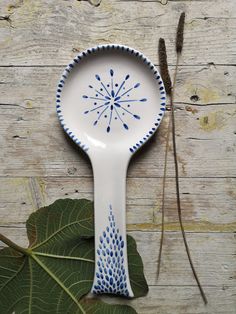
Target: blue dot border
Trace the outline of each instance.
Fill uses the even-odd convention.
[[[133,146],[129,147],[129,151],[133,154],[147,141],[148,141],[155,132],[159,126],[164,114],[166,107],[166,94],[164,84],[157,69],[153,63],[143,54],[137,50],[130,47],[124,45],[114,44],[108,44],[106,45],[99,45],[95,47],[90,48],[78,54],[67,66],[61,76],[59,82],[57,86],[56,97],[56,111],[60,122],[64,130],[71,139],[81,148],[86,152],[89,150],[89,147],[80,140],[70,129],[66,124],[62,113],[61,100],[61,93],[66,82],[66,80],[71,71],[78,65],[82,59],[88,56],[93,53],[100,51],[113,50],[118,50],[130,53],[140,59],[143,63],[147,65],[152,72],[154,77],[157,81],[157,87],[160,92],[160,98],[161,102],[160,105],[160,109],[156,117],[155,122],[152,127],[138,142],[133,144]]]

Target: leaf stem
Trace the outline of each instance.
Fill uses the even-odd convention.
[[[21,253],[24,255],[30,255],[30,252],[26,249],[20,246],[19,246],[6,237],[2,234],[0,234],[0,241],[4,243],[8,246]]]

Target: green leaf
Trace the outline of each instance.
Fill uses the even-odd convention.
[[[145,278],[144,275],[143,269],[143,265],[141,257],[137,251],[137,248],[135,240],[130,236],[127,236],[127,240],[128,260],[128,264],[130,280],[132,289],[135,297],[140,297],[146,295],[148,291],[148,286]]]
[[[29,246],[26,250],[8,241],[3,241],[12,247],[1,249],[0,254],[0,314],[16,313],[41,314],[41,313],[60,314],[98,313],[103,314],[118,313],[131,314],[136,312],[132,307],[124,305],[113,305],[104,303],[97,298],[89,298],[85,296],[91,290],[95,265],[94,258],[94,249],[93,202],[84,199],[78,200],[64,199],[66,200],[58,200],[51,205],[40,209],[31,215],[26,223]],[[128,236],[128,256],[131,285],[136,297],[145,295],[148,290],[147,284],[143,272],[143,266],[141,258],[137,252],[135,240]]]

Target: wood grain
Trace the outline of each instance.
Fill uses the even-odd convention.
[[[1,83],[0,88],[0,97],[1,101],[0,108],[1,121],[0,130],[2,135],[1,143],[4,148],[0,153],[0,176],[63,176],[67,175],[74,176],[92,176],[91,168],[87,158],[63,133],[55,113],[55,87],[62,68],[17,68],[0,68]],[[235,159],[236,132],[235,125],[236,118],[235,95],[236,86],[235,79],[236,69],[232,67],[182,67],[178,78],[177,109],[176,118],[178,155],[180,164],[180,176],[185,177],[236,177]],[[162,174],[168,112],[157,134],[134,158],[129,169],[128,176],[133,177],[161,177]],[[169,167],[168,176],[174,176],[172,157],[170,152],[169,157]]]
[[[165,238],[161,274],[158,283],[156,280],[156,275],[158,248],[160,233],[148,232],[129,232],[136,240],[138,248],[144,263],[144,268],[150,291],[147,296],[142,298],[127,302],[135,307],[139,313],[161,313],[198,313],[205,314],[222,313],[235,314],[235,286],[236,282],[235,269],[235,251],[236,239],[235,235],[228,233],[204,233],[198,234],[192,233],[187,235],[192,254],[199,276],[210,303],[206,306],[203,305],[200,297],[199,292],[191,273],[182,242],[180,233],[168,232]],[[0,229],[7,236],[21,245],[27,245],[25,229],[13,227],[7,228],[5,227]],[[126,303],[124,299],[120,300],[116,298],[112,301],[115,302]],[[110,303],[112,299],[105,299]]]
[[[91,178],[49,177],[25,178],[7,178],[1,177],[0,182],[0,221],[2,226],[23,226],[30,213],[38,208],[49,204],[60,198],[82,198],[93,199],[93,183]],[[236,216],[235,212],[236,200],[235,187],[236,179],[228,178],[211,178],[207,179],[195,178],[182,178],[180,182],[182,204],[184,224],[187,231],[192,232],[231,232],[236,230]],[[161,218],[161,202],[162,178],[129,178],[127,181],[127,221],[129,230],[156,231],[160,230]],[[174,179],[167,179],[166,202],[166,230],[171,231],[178,231],[179,227],[177,214]]]
[[[191,252],[210,304],[204,306],[191,273],[184,249],[177,219],[174,182],[173,158],[170,144],[166,200],[166,231],[160,279],[156,280],[157,260],[160,236],[162,179],[168,112],[156,135],[132,160],[128,170],[127,189],[127,221],[129,233],[135,237],[143,261],[150,290],[146,297],[130,301],[115,299],[115,302],[126,302],[133,305],[140,314],[236,314],[236,266],[235,249],[236,215],[235,211],[236,201],[235,183],[236,177],[236,69],[235,65],[236,45],[236,2],[232,0],[168,0],[96,0],[84,1],[70,0],[64,1],[34,0],[2,0],[0,4],[0,187],[0,231],[20,245],[27,245],[25,222],[29,214],[38,208],[51,203],[58,198],[93,198],[93,183],[91,166],[87,156],[65,136],[58,122],[55,112],[55,88],[64,66],[82,50],[97,44],[122,43],[140,50],[158,66],[157,49],[158,37],[165,37],[171,73],[173,73],[175,58],[174,48],[175,30],[180,12],[186,11],[185,43],[180,69],[177,79],[176,108],[177,143],[180,172],[180,186],[184,223]]]
[[[148,283],[151,286],[155,285],[162,286],[195,286],[195,282],[190,269],[184,248],[180,232],[167,232],[165,237],[162,264],[162,269],[159,281],[157,281],[156,276],[158,249],[160,237],[160,232],[146,232],[134,231],[128,233],[136,239],[139,252],[142,257],[144,264],[144,268]],[[203,286],[223,287],[224,286],[234,287],[236,283],[235,270],[235,253],[236,237],[231,233],[187,233],[187,237],[194,260]],[[27,242],[26,233],[24,228],[10,227],[1,227],[1,231],[12,240],[20,245],[27,246]]]
[[[236,22],[235,15],[236,3],[232,0],[220,1],[204,1],[204,7],[202,1],[170,1],[164,6],[158,1],[146,2],[106,0],[102,0],[101,4],[96,8],[86,1],[61,1],[57,2],[45,0],[30,1],[14,0],[2,0],[0,6],[0,16],[10,16],[10,20],[0,20],[1,34],[1,54],[0,65],[44,65],[67,64],[76,52],[97,44],[118,43],[123,43],[141,50],[156,63],[157,61],[157,44],[159,37],[165,36],[168,50],[169,61],[172,65],[175,61],[173,42],[175,38],[175,29],[180,12],[185,10],[187,14],[185,37],[184,57],[181,63],[199,65],[211,63],[220,64],[235,64],[236,34],[235,30]]]
[[[235,314],[235,287],[225,288],[205,287],[206,294],[209,298],[209,304],[206,306],[202,305],[197,288],[195,287],[180,285],[182,286],[157,286],[151,287],[147,297],[138,299],[126,303],[135,306],[139,314],[164,314],[183,313],[206,314],[220,314],[224,313],[229,314]],[[119,302],[123,303],[123,299]],[[117,300],[113,301],[117,303]]]

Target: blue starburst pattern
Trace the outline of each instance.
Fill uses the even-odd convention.
[[[63,128],[70,138],[79,146],[86,152],[88,152],[89,148],[85,143],[82,138],[78,138],[78,135],[73,132],[68,125],[64,117],[62,100],[61,96],[63,89],[68,77],[75,67],[76,69],[82,60],[92,55],[97,53],[101,53],[104,51],[113,51],[115,50],[132,55],[137,58],[145,64],[149,69],[152,73],[155,80],[160,93],[161,98],[160,109],[156,116],[156,120],[147,132],[135,143],[128,148],[132,154],[136,152],[154,133],[160,124],[162,119],[164,115],[165,109],[166,95],[164,85],[162,80],[157,70],[152,62],[148,59],[140,52],[132,48],[123,45],[111,44],[106,45],[99,45],[95,47],[90,48],[82,52],[76,57],[68,65],[65,69],[61,76],[60,80],[57,87],[56,100],[56,108],[59,120]],[[119,120],[116,116],[115,120]]]
[[[134,96],[134,90],[140,87],[140,83],[137,82],[130,87],[127,87],[128,83],[126,82],[131,78],[128,73],[120,83],[116,82],[113,69],[110,69],[110,77],[109,82],[103,82],[101,78],[98,74],[95,75],[96,83],[95,85],[89,85],[88,87],[91,91],[91,93],[87,95],[83,95],[83,98],[88,100],[92,107],[85,111],[84,114],[92,113],[95,118],[93,124],[94,126],[98,125],[101,119],[107,119],[106,124],[106,131],[107,133],[111,132],[113,120],[118,120],[121,124],[124,129],[127,130],[129,129],[128,123],[125,120],[125,115],[129,115],[134,119],[139,120],[140,116],[133,112],[132,105],[138,102],[145,102],[148,100],[145,98],[138,99]]]
[[[105,293],[109,293],[127,296],[129,296],[129,292],[127,288],[127,276],[124,265],[124,241],[122,237],[119,232],[119,228],[116,228],[115,217],[112,211],[112,207],[110,205],[109,216],[109,224],[106,228],[102,233],[99,239],[99,245],[96,253],[98,257],[96,264],[97,264],[97,271],[95,277],[93,288],[93,293],[98,294]]]

